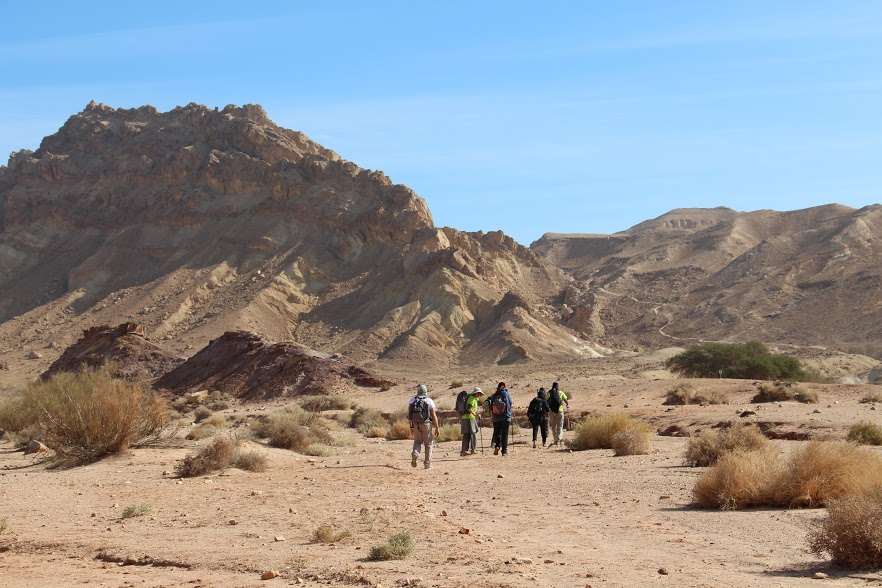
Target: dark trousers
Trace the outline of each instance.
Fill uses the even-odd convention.
[[[461,453],[475,453],[478,430],[478,425],[476,420],[472,419],[461,419],[461,428],[462,438]]]
[[[507,454],[509,430],[510,422],[506,420],[498,421],[493,422],[493,432],[492,443],[494,448],[499,447],[503,455]]]
[[[532,429],[532,439],[534,444],[537,440],[537,433],[541,431],[541,437],[543,445],[545,445],[547,441],[548,431],[548,419],[543,419],[536,422],[531,421]]]

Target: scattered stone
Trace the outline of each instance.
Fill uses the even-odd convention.
[[[459,534],[463,535],[467,535],[470,534],[470,530],[469,528],[461,527],[459,530]]]
[[[498,473],[497,478],[500,479],[504,478],[504,475],[503,474],[499,474]]]
[[[275,578],[279,576],[280,575],[278,571],[274,570],[270,570],[263,572],[261,576],[261,580],[270,580]]]
[[[744,418],[756,415],[756,412],[752,410],[745,410],[739,413],[739,417]]]
[[[661,568],[659,568],[657,572],[661,575],[668,575],[669,573],[667,569],[663,567]]]
[[[286,541],[285,537],[283,536],[275,536],[274,539],[274,541],[278,542],[282,542]]]
[[[829,575],[823,572],[819,571],[814,573],[813,578],[816,579],[828,579]]]
[[[442,510],[441,512],[441,516],[443,517],[447,517],[448,515],[447,511],[446,510]]]
[[[34,360],[43,358],[42,354],[34,350],[31,350],[27,355],[27,359],[29,359]]]
[[[228,525],[233,526],[238,525],[238,521],[234,519],[230,519],[228,522]]]
[[[25,446],[24,453],[27,454],[35,454],[47,452],[49,451],[48,447],[41,442],[36,440],[32,440]]]

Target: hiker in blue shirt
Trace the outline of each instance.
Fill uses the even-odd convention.
[[[513,409],[512,400],[504,382],[499,382],[495,393],[489,397],[485,404],[489,406],[493,424],[493,433],[492,444],[494,448],[494,455],[499,455],[500,451],[503,456],[507,456],[509,429],[513,414]]]

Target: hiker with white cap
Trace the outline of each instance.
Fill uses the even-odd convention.
[[[416,468],[422,447],[424,446],[424,468],[428,470],[431,466],[432,445],[434,439],[439,433],[439,425],[435,403],[428,396],[428,390],[426,384],[418,384],[416,395],[409,400],[408,415],[413,436],[413,445],[411,465]]]
[[[474,387],[471,393],[466,396],[461,417],[461,431],[462,435],[461,456],[474,455],[477,443],[478,425],[478,415],[481,398],[484,395],[480,387]]]

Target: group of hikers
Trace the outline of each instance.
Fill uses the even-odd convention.
[[[493,427],[491,442],[494,455],[506,456],[508,452],[509,434],[514,412],[512,398],[504,382],[499,382],[494,393],[485,399],[481,387],[474,387],[471,392],[463,391],[458,394],[455,407],[460,419],[462,437],[461,456],[475,455],[480,429],[481,411],[489,413]],[[528,406],[527,416],[532,428],[532,447],[537,448],[537,438],[541,435],[542,448],[547,446],[550,427],[553,439],[551,446],[559,445],[562,440],[566,412],[569,407],[569,398],[559,387],[559,382],[554,382],[548,391],[542,386]],[[430,469],[434,437],[438,436],[440,426],[435,402],[428,395],[428,386],[419,383],[415,396],[410,399],[408,406],[408,416],[413,434],[413,444],[411,465],[416,468],[422,452],[425,469]]]

